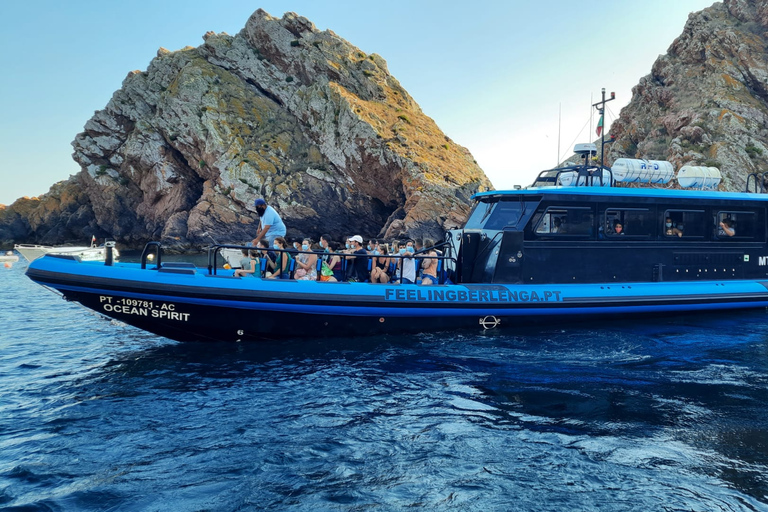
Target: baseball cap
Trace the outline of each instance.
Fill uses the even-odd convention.
[[[356,236],[352,236],[349,240],[357,242],[361,244],[363,243],[363,240],[361,236],[359,235],[354,235]]]
[[[264,199],[263,198],[259,198],[255,200],[255,206],[267,205]]]

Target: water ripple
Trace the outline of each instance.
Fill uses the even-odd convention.
[[[715,316],[502,331],[254,344],[176,344],[88,312],[27,280],[20,265],[0,274],[0,351],[0,506],[12,510],[396,510],[408,508],[481,511],[644,510],[768,511],[768,337],[765,311]]]

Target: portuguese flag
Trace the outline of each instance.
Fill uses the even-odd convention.
[[[601,115],[601,116],[598,123],[596,131],[597,136],[600,136],[602,132],[603,128],[603,115]]]

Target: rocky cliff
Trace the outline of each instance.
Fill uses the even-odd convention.
[[[634,88],[631,101],[611,128],[610,134],[618,138],[607,155],[609,162],[620,157],[633,157],[670,160],[678,168],[686,163],[719,167],[724,176],[724,189],[742,191],[749,173],[768,171],[768,0],[726,0],[690,16],[682,33],[653,65],[651,74],[642,78]]]
[[[279,20],[258,9],[238,35],[206,33],[203,45],[172,52],[161,48],[146,71],[132,71],[104,109],[97,112],[73,142],[74,158],[83,170],[39,199],[23,199],[0,211],[0,240],[56,243],[87,240],[93,234],[112,237],[134,247],[152,238],[182,249],[210,241],[208,234],[220,240],[250,240],[256,232],[253,199],[263,197],[280,212],[292,236],[316,235],[326,232],[340,238],[351,234],[442,237],[443,230],[463,223],[471,193],[492,186],[467,150],[446,136],[389,73],[385,60],[374,54],[368,55],[330,31],[320,31],[306,19],[290,12]]]

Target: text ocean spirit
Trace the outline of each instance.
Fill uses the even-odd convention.
[[[114,313],[180,321],[189,321],[190,313],[177,312],[175,304],[170,303],[124,298],[119,298],[103,295],[98,298],[103,310],[108,313]]]

